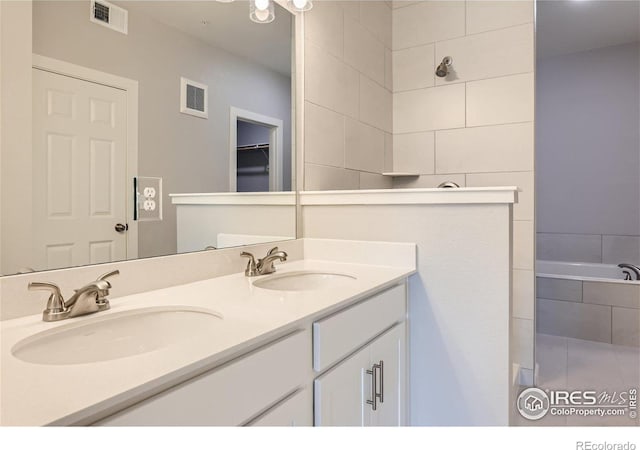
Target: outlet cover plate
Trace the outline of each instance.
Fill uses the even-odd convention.
[[[138,221],[162,221],[162,177],[135,177],[136,207],[135,216]],[[154,205],[153,209],[149,208],[149,205]],[[144,207],[146,203],[147,208]],[[144,194],[150,194],[147,196]]]

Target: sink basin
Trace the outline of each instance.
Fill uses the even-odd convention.
[[[253,285],[259,288],[283,291],[306,291],[328,289],[347,285],[357,279],[350,275],[336,273],[304,271],[297,271],[274,275],[270,275],[264,278],[255,281]]]
[[[90,363],[117,359],[151,352],[185,340],[206,338],[207,334],[211,334],[223,318],[220,314],[206,309],[182,307],[149,307],[111,314],[101,317],[97,316],[36,334],[20,341],[12,349],[12,355],[26,362],[48,365],[62,365]]]

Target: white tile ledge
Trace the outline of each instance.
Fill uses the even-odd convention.
[[[300,205],[372,205],[405,204],[507,204],[517,203],[517,187],[508,186],[506,187],[458,188],[448,189],[437,188],[419,189],[392,189],[325,191],[300,191]]]
[[[396,177],[419,177],[420,175],[419,173],[407,172],[383,172],[382,174],[383,176]]]
[[[296,193],[292,191],[290,192],[259,192],[243,193],[233,192],[211,193],[194,193],[168,194],[171,198],[172,204],[181,205],[290,205],[292,206],[296,204]]]

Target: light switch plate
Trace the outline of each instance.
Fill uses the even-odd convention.
[[[136,220],[141,221],[162,221],[162,178],[158,177],[135,177],[136,207]]]

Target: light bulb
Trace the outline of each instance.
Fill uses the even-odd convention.
[[[312,9],[313,5],[311,0],[288,0],[287,4],[289,8],[295,11],[299,12],[303,12],[308,11]]]
[[[269,6],[269,0],[255,0],[255,6],[258,11],[264,11],[268,10]]]
[[[261,22],[262,22],[266,21],[269,17],[269,11],[267,10],[261,10],[257,9],[255,12],[255,17]]]
[[[274,10],[274,3],[270,0],[251,0],[249,3],[250,15],[250,19],[255,22],[263,24],[269,23],[273,21],[275,17]]]

